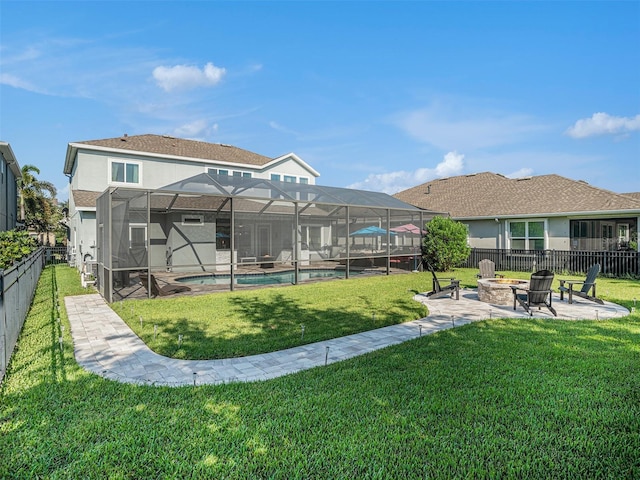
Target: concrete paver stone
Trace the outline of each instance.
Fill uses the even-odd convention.
[[[463,289],[458,301],[448,297],[430,299],[418,293],[413,299],[428,306],[429,315],[425,318],[330,340],[260,355],[218,360],[182,360],[163,357],[150,350],[144,343],[108,305],[99,294],[65,297],[65,303],[73,336],[75,358],[82,367],[105,378],[125,383],[146,385],[187,386],[197,385],[266,380],[320,366],[340,361],[446,329],[458,327],[476,321],[493,318],[531,318],[521,307],[514,311],[512,307],[491,305],[479,301],[475,290]],[[629,315],[629,310],[610,302],[600,305],[580,298],[570,305],[554,296],[554,303],[559,319],[569,320],[614,318]],[[533,319],[555,318],[547,309],[534,311]]]

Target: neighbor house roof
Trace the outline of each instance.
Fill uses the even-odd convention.
[[[320,175],[314,169],[292,153],[273,158],[268,157],[230,145],[205,142],[178,138],[170,136],[149,134],[129,136],[125,134],[120,137],[69,143],[64,169],[64,174],[71,174],[76,155],[79,149],[119,152],[130,152],[140,155],[179,159],[194,161],[206,161],[236,165],[247,165],[259,167],[267,167],[271,164],[290,158],[307,168],[315,177]]]
[[[433,180],[395,194],[396,198],[424,209],[449,212],[450,216],[456,219],[488,218],[510,216],[533,216],[537,215],[552,216],[604,213],[619,214],[640,213],[640,200],[627,195],[619,194],[592,186],[583,181],[577,181],[554,174],[515,179],[508,178],[502,175],[489,172]]]
[[[622,195],[628,196],[633,198],[637,200],[640,200],[640,192],[631,192],[627,193],[623,193]]]
[[[11,146],[8,142],[0,141],[0,154],[3,157],[16,178],[17,179],[22,178],[21,170]]]

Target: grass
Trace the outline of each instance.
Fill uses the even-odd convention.
[[[640,478],[640,314],[608,321],[492,320],[444,331],[343,362],[265,382],[176,388],[123,385],[87,373],[75,364],[65,309],[61,311],[65,348],[58,346],[59,329],[52,293],[57,284],[63,295],[82,293],[76,273],[66,267],[46,268],[8,373],[0,392],[0,478],[449,478]],[[630,306],[640,287],[638,281],[602,281],[608,299],[619,298]]]
[[[183,359],[220,359],[264,353],[329,339],[422,318],[428,313],[424,306],[412,299],[415,294],[431,289],[431,273],[411,273],[403,275],[368,277],[300,285],[293,288],[270,288],[238,292],[226,292],[202,296],[159,298],[148,300],[131,300],[114,304],[114,309],[151,349],[164,356]],[[632,298],[627,286],[633,289],[633,283],[601,278],[598,282],[599,294],[623,298]],[[443,278],[451,274],[460,280],[463,287],[476,288],[476,269],[459,269],[454,272],[439,274]],[[528,279],[530,274],[523,272],[504,272],[508,277]],[[558,278],[576,279],[580,277],[562,277]]]
[[[203,296],[162,298],[147,300],[135,300],[116,303],[114,309],[136,333],[155,351],[163,355],[176,358],[197,359],[227,358],[269,352],[347,335],[420,318],[426,315],[425,307],[411,298],[423,288],[426,280],[422,273],[369,278],[360,278],[299,285],[294,288],[270,288],[238,292],[217,293]],[[178,344],[179,334],[184,339]]]

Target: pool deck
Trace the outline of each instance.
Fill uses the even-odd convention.
[[[181,360],[164,357],[151,351],[104,300],[99,294],[65,297],[65,304],[71,328],[75,358],[82,367],[105,378],[125,383],[171,387],[268,380],[307,369],[321,367],[440,331],[457,327],[481,320],[495,318],[530,318],[521,307],[514,311],[512,306],[498,306],[480,302],[476,290],[462,289],[459,301],[449,298],[428,299],[424,294],[415,295],[413,300],[426,304],[430,314],[422,319],[316,343],[303,345],[285,350],[265,354],[218,360]],[[609,302],[601,305],[582,299],[575,300],[572,305],[554,295],[554,305],[558,313],[558,319],[567,320],[595,319],[602,320],[626,316],[630,312],[625,308]],[[554,319],[550,312],[545,310],[535,310],[533,318],[537,320]]]

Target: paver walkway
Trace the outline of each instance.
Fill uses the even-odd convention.
[[[478,301],[475,290],[462,290],[459,302],[450,298],[428,299],[422,295],[415,295],[414,300],[427,304],[430,314],[425,318],[401,324],[271,353],[221,360],[181,360],[164,357],[151,351],[142,341],[108,305],[99,294],[65,297],[65,303],[71,327],[76,360],[83,368],[109,379],[127,383],[176,386],[226,383],[231,382],[265,380],[343,360],[438,331],[484,319],[502,317],[528,317],[521,308],[515,311],[510,307],[489,305]],[[571,320],[584,319],[603,319],[628,315],[629,310],[611,303],[600,305],[582,299],[571,305],[558,301],[554,302],[559,318]],[[535,311],[535,318],[554,318],[548,311]]]

